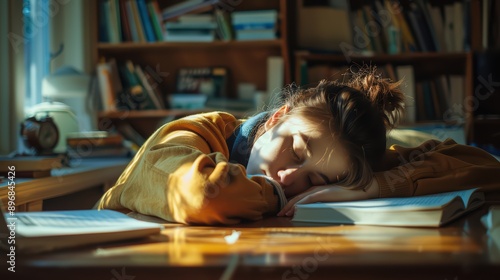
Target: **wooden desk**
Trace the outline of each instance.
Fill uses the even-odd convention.
[[[70,162],[70,167],[66,167],[52,170],[50,177],[39,178],[35,179],[19,178],[15,178],[15,199],[17,211],[38,211],[42,210],[44,200],[74,193],[98,186],[112,185],[120,175],[130,160],[132,158],[114,158],[108,159],[105,158],[101,159],[75,159]],[[0,198],[5,206],[8,200],[8,184],[5,179],[0,185]]]
[[[488,209],[484,207],[440,229],[351,226],[295,227],[288,218],[273,217],[257,222],[243,224],[233,227],[195,227],[168,225],[161,235],[139,240],[34,256],[17,256],[17,272],[8,276],[24,277],[28,275],[50,275],[50,279],[137,279],[294,279],[437,279],[441,280],[484,279],[497,279],[500,272],[500,249],[493,245],[479,219]],[[228,244],[224,237],[230,235],[234,229],[242,233],[234,244]]]

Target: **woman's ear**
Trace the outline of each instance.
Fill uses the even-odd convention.
[[[264,126],[265,130],[267,131],[273,127],[275,125],[276,125],[281,118],[283,116],[290,110],[288,105],[285,105],[281,107],[272,114],[265,123]]]

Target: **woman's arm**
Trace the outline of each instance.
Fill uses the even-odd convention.
[[[470,146],[457,144],[454,140],[449,139],[442,142],[435,140],[430,140],[414,148],[406,148],[394,145],[388,152],[390,159],[385,161],[386,171],[376,172],[374,176],[379,184],[379,197],[413,196],[452,191],[461,189],[480,188],[485,192],[500,191],[500,186],[497,180],[500,169],[500,164],[497,159],[481,149]]]
[[[143,146],[118,180],[115,186],[104,195],[99,204],[99,208],[124,208],[144,214],[156,216],[170,221],[194,224],[233,224],[245,219],[255,220],[279,211],[279,200],[271,183],[263,177],[247,178],[245,168],[238,164],[228,163],[227,159],[229,155],[225,140],[238,123],[231,115],[221,113],[204,115],[172,122],[159,129]]]
[[[406,148],[398,146],[394,146],[387,150],[379,165],[381,170],[374,173],[374,178],[370,186],[364,190],[351,190],[338,186],[322,186],[314,187],[290,200],[288,204],[277,215],[293,215],[295,204],[318,202],[326,202],[356,200],[360,200],[381,197],[396,197],[421,195],[451,191],[462,189],[479,188],[486,192],[500,191],[500,186],[497,180],[500,169],[500,162],[483,150],[474,147],[458,144],[450,139],[443,142],[432,140],[426,142],[415,148]]]

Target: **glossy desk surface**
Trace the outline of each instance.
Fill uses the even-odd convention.
[[[341,279],[497,279],[500,275],[500,249],[488,235],[479,218],[487,212],[489,205],[485,206],[441,228],[408,228],[341,225],[333,226],[298,227],[293,225],[289,218],[270,217],[263,220],[231,227],[196,227],[167,224],[161,234],[144,239],[83,248],[32,256],[18,256],[17,277],[29,277],[39,275],[51,275],[50,279],[136,279]],[[226,236],[231,236],[234,230],[240,233],[239,238],[233,243]]]

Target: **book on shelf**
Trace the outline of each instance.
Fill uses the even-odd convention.
[[[169,6],[162,10],[162,21],[166,21],[171,19],[191,12],[200,11],[204,11],[207,9],[212,9],[212,6],[218,3],[220,0],[187,0],[174,5]]]
[[[98,25],[99,39],[100,42],[117,43],[128,41],[135,42],[154,42],[163,40],[163,33],[161,30],[161,12],[157,0],[100,0],[98,5],[99,11]]]
[[[304,204],[300,204],[296,206],[295,214],[292,221],[296,223],[352,224],[361,225],[390,226],[419,227],[440,227],[470,212],[484,204],[485,198],[483,193],[477,189],[464,190],[419,196],[398,198],[382,198],[359,201]]]
[[[149,94],[143,83],[148,83],[147,79],[143,80],[140,79],[137,66],[130,60],[125,60],[127,61],[118,64],[120,75],[123,82],[123,87],[124,89],[118,99],[118,106],[122,109],[136,110],[140,110],[163,109],[157,106],[153,99],[154,98],[158,99],[156,93]],[[152,86],[148,84],[148,88]],[[141,70],[141,75],[143,72]]]
[[[177,76],[176,89],[176,93],[203,94],[209,97],[227,97],[226,88],[228,76],[228,69],[224,67],[200,67],[198,68],[183,68],[179,69]]]
[[[113,111],[117,110],[116,101],[119,94],[123,91],[122,84],[118,71],[118,67],[116,63],[115,59],[111,59],[105,62],[99,62],[96,69],[99,88],[101,99],[101,106],[103,111]]]
[[[156,223],[140,221],[120,212],[109,210],[81,210],[26,212],[16,212],[15,216],[11,216],[8,212],[4,212],[2,203],[0,202],[0,242],[0,249],[9,252],[13,245],[6,240],[13,230],[12,224],[15,224],[16,241],[15,245],[16,253],[29,254],[46,252],[68,248],[131,239],[141,238],[160,233],[163,225]]]
[[[415,123],[417,114],[416,105],[415,80],[415,76],[413,66],[409,65],[401,65],[395,67],[396,77],[397,75],[398,80],[403,80],[402,89],[405,95],[405,122],[410,123]]]
[[[131,13],[127,16],[131,17],[135,25],[137,33],[139,38],[139,42],[145,42],[149,41],[146,34],[145,29],[145,28],[142,21],[140,12],[139,12],[137,0],[129,0],[130,5],[131,9]]]
[[[277,10],[259,10],[257,11],[236,11],[231,14],[231,22],[236,40],[271,40],[277,38]]]
[[[156,38],[159,42],[164,40],[164,33],[165,31],[162,22],[161,10],[157,1],[148,1],[147,3],[147,7]]]
[[[135,144],[135,147],[139,147],[143,145],[145,143],[146,139],[136,130],[132,127],[132,125],[126,122],[120,122],[115,125],[118,132],[126,139],[130,141],[134,144]]]
[[[283,89],[285,80],[284,79],[284,72],[285,70],[283,57],[279,56],[271,56],[267,58],[267,95],[270,100],[273,100],[276,96],[280,96]]]
[[[362,54],[410,52],[431,52],[435,51],[442,52],[454,52],[466,50],[470,44],[470,13],[468,9],[470,3],[461,1],[439,3],[435,1],[423,0],[410,1],[378,0],[377,1],[363,2],[363,5],[359,5],[349,12],[350,16],[350,22],[354,25],[352,37],[354,45],[353,51]]]
[[[136,64],[135,67],[135,72],[149,99],[153,102],[155,110],[156,109],[165,109],[165,108],[162,96],[161,97],[160,92],[154,89],[159,87],[157,85],[156,87],[151,83],[153,82],[150,76],[144,71],[143,71],[142,67]]]
[[[428,2],[427,2],[423,5],[425,5],[429,14],[432,27],[431,27],[434,33],[436,40],[438,51],[443,52],[447,52],[448,50],[448,46],[446,45],[444,31],[444,20],[442,15],[441,10],[438,6],[433,6]]]
[[[179,17],[177,21],[169,21],[165,23],[165,40],[172,42],[210,42],[215,40],[216,35],[217,24],[213,15],[211,14],[198,14],[194,15],[184,15]]]
[[[435,47],[433,39],[430,32],[429,27],[424,17],[422,12],[416,3],[410,3],[410,7],[406,13],[407,19],[415,37],[420,50],[424,52],[435,51]]]
[[[139,36],[139,33],[138,28],[141,26],[137,26],[134,17],[134,13],[132,3],[133,0],[123,0],[119,3],[124,6],[125,11],[124,16],[126,17],[122,20],[128,22],[128,24],[130,32],[130,38],[131,36],[133,42],[143,42],[140,40],[144,39]]]
[[[79,146],[90,146],[94,147],[109,146],[122,146],[123,142],[123,138],[118,134],[114,134],[104,131],[89,131],[87,132],[75,132],[67,134],[66,142],[67,146],[73,147],[75,148]]]
[[[93,131],[89,132],[81,132],[69,134],[66,141],[67,145],[68,156],[71,158],[92,158],[115,157],[124,157],[130,155],[130,150],[126,147],[124,145],[123,137],[119,134],[111,134],[105,131]]]
[[[162,80],[151,67],[147,66],[143,67],[138,64],[134,64],[131,60],[117,62],[113,57],[107,61],[99,62],[96,69],[101,100],[101,107],[102,111],[132,110],[165,109],[168,105],[164,97],[164,94],[160,88],[159,84]]]
[[[229,14],[225,11],[221,9],[215,9],[214,15],[216,20],[217,24],[216,32],[218,33],[219,39],[224,41],[228,41],[233,39],[233,32],[232,28],[230,24],[230,18]]]
[[[156,38],[156,36],[153,25],[152,18],[155,14],[151,15],[147,7],[146,0],[136,0],[136,4],[139,16],[140,16],[140,21],[143,27],[144,31],[145,38],[147,42],[154,42],[161,39],[162,38]]]

